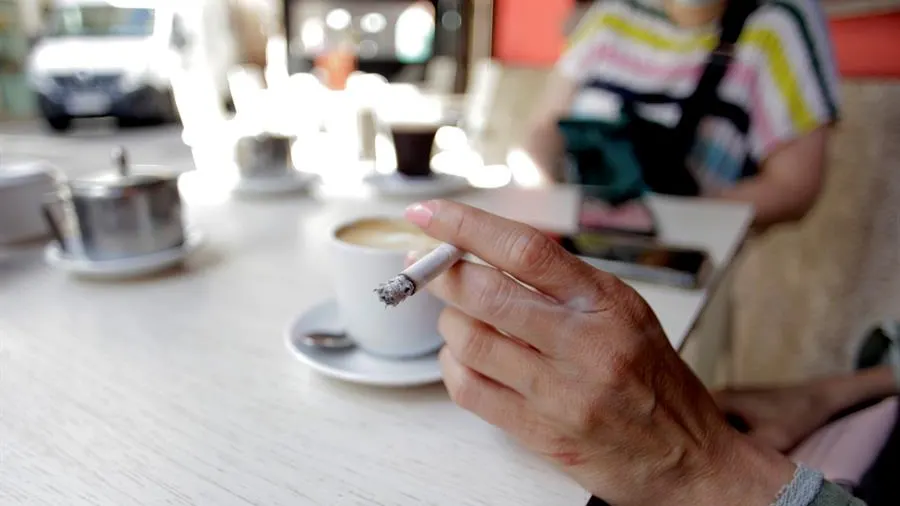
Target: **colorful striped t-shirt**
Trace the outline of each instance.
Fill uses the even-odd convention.
[[[720,99],[735,107],[726,107],[721,115],[704,117],[698,128],[696,143],[688,157],[687,164],[705,189],[730,185],[743,176],[751,174],[780,146],[835,120],[838,115],[838,79],[825,17],[816,0],[764,0],[748,20],[734,50],[734,59],[718,89]],[[558,65],[559,72],[581,85],[570,113],[576,116],[613,120],[618,117],[623,89],[636,101],[638,114],[648,120],[673,128],[682,114],[677,103],[692,94],[706,65],[709,53],[718,45],[719,31],[717,23],[701,28],[683,28],[672,23],[664,13],[636,0],[601,0],[589,10],[572,36],[569,46]]]

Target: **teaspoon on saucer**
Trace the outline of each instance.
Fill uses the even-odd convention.
[[[333,350],[349,349],[356,345],[345,333],[323,332],[310,332],[302,336],[302,343],[307,346]]]

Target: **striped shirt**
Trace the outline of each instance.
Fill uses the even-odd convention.
[[[836,120],[838,115],[838,79],[825,17],[816,0],[771,0],[763,2],[747,21],[734,50],[734,59],[718,89],[719,98],[729,106],[715,116],[709,115],[699,124],[696,141],[686,162],[705,190],[732,184],[743,176],[751,174],[780,146]],[[622,95],[626,93],[633,97],[638,114],[647,120],[671,127],[678,123],[681,113],[678,103],[692,94],[706,65],[708,56],[718,43],[719,29],[717,24],[696,28],[683,28],[671,22],[664,13],[636,0],[602,0],[589,10],[572,36],[567,49],[558,64],[558,71],[581,86],[570,111],[573,116],[614,120],[618,118]]]

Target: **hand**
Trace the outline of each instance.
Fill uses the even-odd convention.
[[[778,388],[743,389],[739,390],[728,389],[715,393],[714,398],[726,414],[740,416],[749,426],[749,436],[766,445],[781,452],[788,452],[825,424],[836,411],[824,390],[814,383]]]
[[[405,216],[433,237],[456,245],[496,268],[462,261],[429,285],[430,290],[449,304],[438,324],[447,344],[440,354],[445,383],[454,402],[511,434],[530,449],[558,464],[590,492],[616,505],[639,505],[770,504],[792,475],[794,466],[775,452],[766,453],[727,426],[711,396],[673,350],[652,311],[634,290],[610,275],[588,266],[535,229],[448,201],[432,201],[410,207]]]

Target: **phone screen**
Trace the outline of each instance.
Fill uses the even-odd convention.
[[[597,267],[623,277],[647,282],[664,284],[687,288],[695,288],[704,282],[702,278],[708,261],[708,256],[704,251],[664,246],[650,241],[593,232],[585,232],[560,238],[560,242],[567,251],[584,258]]]

